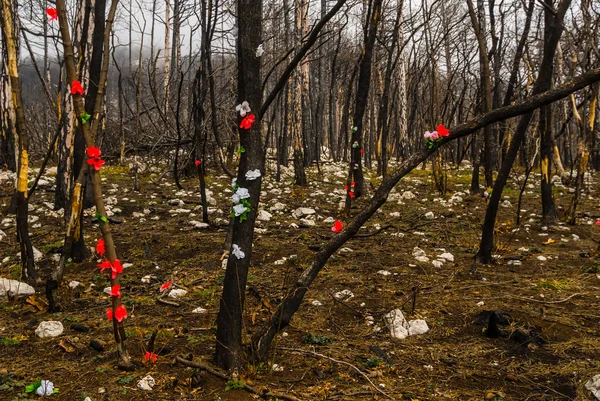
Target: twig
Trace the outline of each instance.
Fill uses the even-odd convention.
[[[217,370],[213,368],[208,365],[187,360],[179,356],[176,359],[176,361],[186,366],[197,368],[205,371],[227,382],[231,379],[224,373]],[[266,390],[266,389],[261,391],[255,388],[244,383],[244,389],[249,392],[257,395],[264,399],[274,398],[291,401],[301,401],[301,400],[293,396],[276,393]]]
[[[157,302],[164,304],[173,306],[178,307],[180,306],[180,304],[176,302],[164,299],[162,296],[159,296],[156,298]]]
[[[322,354],[315,352],[307,350],[290,348],[284,347],[278,347],[278,349],[302,353],[323,358],[339,364],[342,364],[350,367],[358,373],[369,382],[372,387],[378,392],[387,398],[394,400],[393,398],[383,391],[376,386],[370,379],[367,375],[354,365],[350,363],[332,358]]]
[[[358,234],[353,237],[353,239],[358,238],[364,238],[374,236],[380,233],[385,230],[386,230],[390,228],[396,228],[394,229],[398,230],[398,228],[392,225],[388,225],[383,227],[382,227],[374,232],[366,234]]]
[[[575,296],[582,295],[581,293],[576,293],[564,299],[556,301],[543,301],[531,298],[521,297],[517,296],[509,295],[510,298],[526,301],[529,301],[537,303],[548,304],[559,304],[567,301],[575,297]]]

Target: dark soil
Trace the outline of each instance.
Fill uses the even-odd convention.
[[[591,184],[580,205],[578,226],[542,227],[539,185],[525,193],[522,227],[514,230],[518,191],[513,183],[504,191],[511,205],[501,208],[497,224],[497,263],[473,267],[486,205],[483,197],[468,195],[470,170],[449,170],[450,191],[443,197],[433,191],[428,171],[417,170],[401,182],[394,196],[360,233],[374,233],[381,227],[392,225],[380,233],[351,240],[329,262],[309,292],[304,304],[276,342],[271,362],[282,366],[284,371],[273,371],[271,365],[248,366],[239,377],[248,385],[309,400],[351,400],[386,399],[349,366],[321,357],[298,353],[292,349],[309,350],[358,367],[383,391],[395,400],[553,400],[592,399],[583,384],[600,371],[599,260],[595,257],[600,237],[598,185]],[[252,400],[257,398],[244,390],[226,390],[226,382],[211,375],[173,362],[178,355],[192,354],[195,361],[211,364],[215,340],[215,322],[223,275],[221,259],[230,202],[230,180],[223,176],[207,180],[219,211],[211,214],[215,227],[195,229],[189,220],[201,221],[201,209],[186,213],[171,213],[178,208],[192,209],[199,204],[196,179],[181,180],[187,192],[181,193],[166,180],[155,183],[145,176],[141,192],[135,192],[127,168],[105,167],[105,197],[116,195],[121,212],[113,216],[123,223],[111,225],[121,262],[133,264],[124,271],[121,291],[129,312],[126,324],[129,351],[138,366],[134,372],[120,372],[116,366],[116,353],[105,311],[109,304],[107,277],[99,274],[95,261],[69,264],[57,297],[62,312],[48,314],[42,285],[31,299],[13,299],[0,303],[0,400],[23,400],[25,387],[38,379],[51,380],[60,391],[49,399],[64,400],[192,400]],[[261,224],[253,252],[245,320],[248,336],[272,314],[288,286],[310,264],[315,253],[333,233],[323,218],[350,220],[338,208],[345,180],[334,175],[345,168],[325,165],[325,173],[309,172],[309,188],[292,187],[290,175],[277,184],[268,176],[261,201],[266,211],[278,201],[286,205],[284,212]],[[51,256],[60,251],[63,229],[62,217],[52,217],[43,202],[53,202],[53,193],[42,187],[31,200],[36,209],[30,213],[41,218],[31,228],[33,245],[45,254],[38,265],[44,278],[56,264]],[[501,328],[510,334],[518,330],[540,336],[547,344],[520,344],[505,336],[489,339],[475,320],[482,310],[498,310],[510,318],[510,324]],[[426,319],[430,332],[400,340],[391,338],[382,318],[387,312],[400,307],[408,319]],[[8,216],[13,222],[0,227],[8,236],[0,244],[0,258],[11,257],[0,266],[0,276],[19,280],[20,269],[13,216]],[[160,286],[169,279],[189,292],[173,306],[157,302]],[[291,228],[293,210],[301,206],[317,209],[316,228]],[[66,330],[55,339],[38,339],[34,333],[37,323],[31,321],[61,320]],[[433,260],[444,249],[456,258],[438,268],[415,260],[412,254],[417,245]],[[149,336],[158,329],[156,344],[160,352],[156,365],[143,361]],[[88,216],[84,225],[88,246],[94,246],[100,232]],[[567,209],[571,196],[566,188],[555,188],[555,198],[560,210]],[[138,390],[135,383],[149,373],[157,382],[152,393]],[[346,288],[354,293],[354,299],[335,301],[333,294]],[[101,353],[88,345],[93,338],[107,343]],[[9,204],[11,188],[5,187],[0,203]],[[168,199],[183,199],[185,206],[169,206]],[[461,191],[462,202],[444,203]],[[414,192],[416,199],[400,199],[404,191]],[[74,290],[67,286],[72,279],[83,283]],[[88,332],[73,331],[73,325],[84,325]],[[197,306],[209,310],[204,314],[191,313]],[[356,213],[364,200],[357,201],[351,212]],[[148,284],[141,281],[146,275],[155,275]],[[423,217],[429,211],[435,212],[433,220]],[[367,322],[370,315],[380,331]],[[273,262],[296,255],[279,265]],[[508,264],[519,257],[521,265]]]

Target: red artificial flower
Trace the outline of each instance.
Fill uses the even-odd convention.
[[[248,130],[249,129],[250,129],[255,121],[255,116],[254,114],[250,114],[244,118],[241,122],[240,124],[240,128]]]
[[[94,146],[90,147],[85,149],[89,157],[99,157],[101,154],[101,150],[98,148]]]
[[[439,124],[441,125],[438,125],[437,129],[436,129],[440,137],[446,137],[448,136],[450,132],[449,130],[445,128],[443,124]]]
[[[364,153],[364,149],[360,149],[359,153],[360,151],[360,154],[362,154]]]
[[[96,171],[100,170],[100,169],[105,163],[105,161],[99,158],[88,158],[87,163],[92,166],[93,166]]]
[[[344,186],[344,188],[347,192],[349,189],[349,188],[346,184],[346,186]]]
[[[71,91],[72,95],[78,94],[83,96],[85,92],[80,82],[76,80],[77,81],[73,81],[71,85]]]
[[[200,160],[196,160],[195,163],[196,166],[199,166],[202,162]]]
[[[354,198],[355,196],[354,192],[350,192],[348,193],[350,197],[350,198]]]
[[[157,356],[159,356],[155,353],[150,352],[146,352],[144,358],[146,361],[150,361],[154,363],[158,362],[157,361]]]
[[[173,283],[169,280],[160,287],[160,291],[162,292],[169,288],[172,284]]]
[[[122,273],[124,268],[123,267],[120,262],[119,259],[115,259],[113,264],[112,265],[112,279],[115,279],[117,275],[118,274]]]
[[[48,8],[47,7],[46,12],[49,18],[49,21],[57,20],[58,18],[57,10],[54,8]]]
[[[96,248],[96,252],[101,256],[103,256],[105,253],[105,242],[102,238],[98,240]]]
[[[355,182],[353,180],[351,183],[352,188],[353,187],[355,186]]]
[[[101,273],[105,270],[113,268],[112,267],[112,265],[109,260],[103,260],[100,264],[96,265],[101,269]]]
[[[104,160],[100,159],[101,151],[97,147],[93,146],[91,147],[86,149],[86,151],[89,157],[87,161],[88,164],[94,167],[96,171],[100,170],[101,167],[105,164]]]
[[[116,308],[114,316],[118,322],[120,322],[124,319],[127,318],[127,313],[124,305],[120,305]],[[113,310],[111,309],[107,309],[106,312],[108,319],[109,320],[113,320]]]
[[[335,222],[333,228],[332,226],[331,230],[336,233],[340,232],[343,228],[343,223],[339,220]]]
[[[599,219],[596,223],[596,225],[600,225],[600,221]]]
[[[116,297],[121,298],[120,287],[120,286],[121,285],[117,284],[111,287],[111,296],[115,296]]]

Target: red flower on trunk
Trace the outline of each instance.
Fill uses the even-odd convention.
[[[195,163],[196,166],[199,166],[202,162],[200,160],[196,160]]]
[[[173,283],[169,280],[160,287],[160,291],[162,292],[169,288],[172,284]]]
[[[118,284],[111,287],[111,296],[115,296],[116,297],[121,298],[120,287],[120,285]]]
[[[101,273],[105,270],[113,268],[112,267],[112,265],[109,260],[103,260],[100,264],[96,265],[101,269]]]
[[[48,8],[47,7],[46,12],[49,18],[49,21],[57,20],[58,18],[57,10],[54,8]]]
[[[72,95],[78,94],[83,96],[85,92],[80,82],[76,80],[77,81],[73,81],[71,85],[71,91]]]
[[[354,198],[355,196],[355,195],[353,191],[348,193],[350,197],[350,198]]]
[[[115,312],[114,317],[120,323],[123,319],[127,318],[127,313],[124,305],[120,305],[116,308]],[[109,320],[113,320],[113,310],[111,309],[107,309],[106,312],[108,319]]]
[[[158,362],[157,361],[157,356],[159,356],[155,353],[150,352],[146,352],[144,358],[146,361],[150,361],[154,363]]]
[[[241,122],[240,124],[240,128],[248,130],[249,129],[250,129],[255,121],[255,116],[254,114],[250,114],[244,118]]]
[[[119,259],[115,259],[113,264],[112,265],[112,279],[115,279],[117,275],[118,274],[122,273],[124,268],[123,267],[121,264]]]
[[[341,231],[342,231],[343,227],[343,223],[339,220],[335,222],[333,227],[330,229],[334,232],[337,233]]]
[[[448,136],[450,132],[449,130],[445,128],[443,124],[439,124],[441,125],[438,125],[437,129],[436,129],[440,137],[446,137]]]
[[[101,256],[103,256],[105,253],[105,242],[103,239],[99,239],[96,248],[96,252]]]
[[[86,149],[86,151],[89,157],[87,161],[89,165],[93,166],[96,171],[100,170],[100,169],[105,163],[105,161],[100,158],[101,152],[97,147],[93,146],[91,147]]]

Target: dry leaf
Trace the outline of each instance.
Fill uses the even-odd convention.
[[[62,349],[68,353],[70,353],[74,351],[75,349],[74,347],[68,339],[62,339],[59,343],[59,345]]]
[[[35,307],[40,311],[44,310],[45,308],[45,304],[41,303],[43,302],[38,301],[34,295],[30,295],[26,300],[26,304],[27,303],[34,306]]]
[[[551,238],[550,238],[544,243],[542,244],[545,245],[551,244],[557,242]]]

